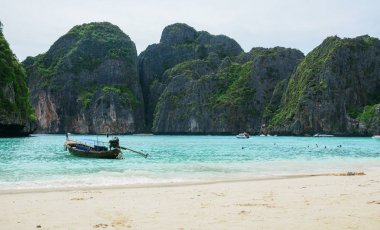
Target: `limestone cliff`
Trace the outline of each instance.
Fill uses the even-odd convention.
[[[233,57],[221,57],[211,52],[207,59],[203,60],[198,59],[181,63],[166,71],[163,76],[168,83],[159,99],[154,118],[153,131],[159,133],[236,133],[241,131],[258,132],[265,122],[264,115],[269,114],[270,106],[277,107],[279,103],[272,99],[276,88],[288,80],[298,63],[304,56],[299,50],[277,47],[272,49],[254,48],[248,53]]]
[[[328,133],[338,135],[368,135],[379,133],[378,114],[378,109],[375,105],[380,102],[380,43],[378,39],[367,36],[362,36],[351,39],[343,39],[336,37],[329,37],[319,46],[309,53],[299,65],[289,81],[286,91],[282,98],[281,105],[271,120],[271,131],[279,133],[301,135],[319,133]]]
[[[212,35],[204,31],[197,31],[193,28],[185,24],[179,23],[168,26],[163,30],[160,43],[151,45],[139,55],[139,64],[140,80],[144,96],[146,125],[148,130],[152,127],[153,115],[158,99],[166,86],[167,82],[167,75],[163,75],[165,71],[184,61],[199,59],[206,59],[210,53],[215,53],[219,58],[223,58],[227,56],[235,56],[239,54],[243,51],[236,41],[223,35]]]
[[[80,133],[97,133],[101,132],[128,133],[151,131],[155,133],[226,134],[242,132],[305,135],[320,133],[329,133],[337,135],[371,135],[380,133],[380,43],[378,39],[366,36],[349,39],[329,37],[305,57],[299,50],[279,47],[271,48],[254,48],[245,54],[237,42],[223,35],[212,35],[204,31],[197,31],[188,25],[179,23],[167,26],[163,31],[159,43],[151,45],[137,57],[134,43],[117,27],[109,23],[91,23],[75,27],[55,42],[45,54],[27,58],[23,63],[27,71],[31,102],[38,119],[38,132],[51,133],[75,132]],[[1,85],[1,96],[12,103],[16,90],[9,82]]]
[[[137,55],[135,46],[131,39],[116,26],[106,22],[85,24],[74,27],[66,34],[57,40],[45,54],[41,54],[35,57],[28,57],[23,63],[28,75],[28,83],[31,93],[30,97],[38,119],[38,131],[46,133],[61,133],[65,132],[86,133],[103,133],[107,132],[120,133],[126,133],[137,132],[143,129],[144,122],[143,101],[137,70]]]
[[[35,128],[35,116],[28,98],[29,92],[26,83],[26,75],[23,68],[11,50],[2,32],[2,25],[0,21],[0,137],[11,136],[26,136],[33,132]]]

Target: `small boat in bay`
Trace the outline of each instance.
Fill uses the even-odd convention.
[[[243,133],[239,133],[241,134],[236,135],[236,138],[242,139],[246,139],[250,138],[249,134],[245,132]]]
[[[143,153],[124,147],[119,146],[119,138],[115,137],[107,142],[109,143],[96,140],[83,140],[79,141],[75,140],[70,140],[68,134],[66,136],[66,140],[64,144],[65,149],[69,151],[69,153],[75,156],[82,157],[93,158],[116,159],[122,159],[123,157],[121,149],[128,150],[139,154],[147,158],[148,154]]]
[[[334,135],[326,134],[320,134],[318,133],[313,136],[315,137],[334,137]]]
[[[376,135],[372,136],[373,139],[377,139],[380,140],[380,135]]]

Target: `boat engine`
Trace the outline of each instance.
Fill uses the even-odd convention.
[[[110,146],[110,150],[112,148],[120,148],[119,141],[120,140],[116,137],[115,137],[109,141]]]

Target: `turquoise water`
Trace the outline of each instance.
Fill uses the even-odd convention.
[[[255,137],[248,139],[238,139],[233,136],[177,136],[133,135],[119,136],[121,145],[150,154],[146,159],[135,153],[124,151],[124,159],[118,160],[96,159],[81,158],[70,155],[63,147],[66,135],[35,135],[27,138],[6,138],[0,139],[0,190],[27,188],[67,187],[86,186],[97,186],[194,181],[217,180],[283,175],[303,174],[328,172],[367,171],[380,169],[380,140],[368,138],[316,137]],[[96,139],[96,136],[80,135],[72,135],[72,139]],[[99,137],[99,140],[107,141],[107,137]]]

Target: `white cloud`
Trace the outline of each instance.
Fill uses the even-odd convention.
[[[213,34],[224,34],[233,38],[247,51],[254,47],[261,46],[266,47],[281,46],[297,48],[306,53],[322,42],[325,37],[332,35],[337,35],[343,37],[353,37],[366,34],[380,38],[379,20],[380,2],[373,0],[356,1],[352,0],[322,0],[318,1],[304,0],[292,0],[284,1],[276,0],[258,1],[236,0],[232,1],[200,0],[187,1],[163,0],[159,1],[147,0],[143,1],[101,0],[67,0],[63,1],[45,0],[7,0],[6,4],[1,2],[0,19],[4,25],[4,33],[16,55],[22,60],[27,56],[34,56],[40,53],[46,52],[53,43],[75,25],[96,21],[108,21],[120,27],[134,41],[139,52],[143,51],[148,45],[159,41],[162,30],[165,26],[177,22],[184,22],[198,30],[206,30]]]

